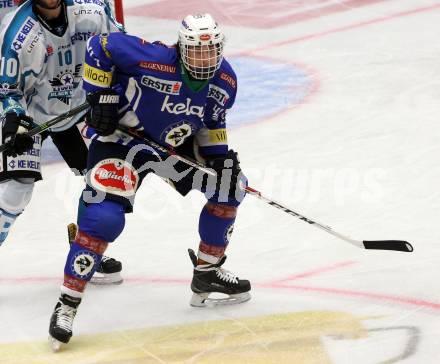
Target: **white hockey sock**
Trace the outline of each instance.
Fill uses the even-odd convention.
[[[71,289],[63,285],[61,285],[61,294],[66,294],[72,297],[78,298],[82,298],[83,296],[83,292],[79,292]]]
[[[6,239],[8,235],[11,226],[12,226],[19,214],[12,214],[7,212],[2,209],[0,209],[0,247],[2,244]]]

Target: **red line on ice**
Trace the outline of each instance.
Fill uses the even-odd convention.
[[[427,308],[440,311],[440,303],[414,298],[374,293],[362,291],[347,290],[343,289],[333,288],[318,287],[298,285],[280,284],[273,284],[269,283],[269,284],[256,285],[263,288],[270,288],[290,290],[296,290],[313,292],[324,293],[333,295],[353,297],[359,297],[383,301],[387,301],[391,303],[396,303]]]
[[[249,55],[256,52],[278,47],[289,44],[296,43],[309,40],[318,38],[332,34],[346,31],[391,20],[401,17],[413,15],[419,13],[431,11],[440,8],[440,4],[435,4],[430,6],[414,9],[398,13],[387,16],[366,21],[324,31],[315,33],[278,42],[270,44],[265,46],[242,52],[234,53],[234,56],[241,55]]]
[[[302,2],[287,1],[274,0],[270,1],[264,0],[256,0],[252,3],[246,0],[229,1],[219,0],[215,2],[207,1],[203,6],[203,11],[208,12],[215,15],[216,19],[222,24],[236,25],[254,28],[274,28],[293,23],[301,22],[333,14],[350,11],[357,8],[377,3],[385,2],[390,0],[341,0],[332,3],[326,0]],[[174,0],[164,0],[155,3],[136,6],[126,9],[125,14],[136,16],[144,16],[153,17],[161,19],[179,19],[186,14],[200,11],[200,0],[187,0],[183,2],[177,2]],[[317,7],[307,9],[311,5]]]
[[[324,273],[338,269],[347,267],[356,264],[356,262],[354,261],[343,261],[345,262],[340,262],[327,266],[322,267],[312,270],[300,273],[294,274],[282,279],[271,282],[269,285],[277,285],[282,283],[283,282],[297,280],[314,276],[320,275]]]
[[[312,292],[334,296],[342,296],[356,298],[361,298],[383,302],[395,303],[404,305],[432,309],[430,310],[440,311],[440,303],[430,301],[416,298],[361,291],[333,288],[320,287],[301,285],[297,285],[278,283],[286,280],[287,278],[278,281],[267,283],[256,283],[252,286],[267,289],[273,289],[299,291]],[[185,279],[158,277],[144,278],[146,277],[124,277],[124,282],[134,284],[150,284],[179,285],[190,285],[190,279]],[[0,284],[9,285],[21,284],[48,283],[59,283],[63,280],[59,277],[10,277],[8,278],[0,278]],[[294,279],[310,276],[318,273],[319,269],[313,271],[301,273],[290,276]],[[321,268],[321,272],[330,270],[332,266]],[[345,262],[348,267],[350,262]],[[343,265],[344,262],[339,264]]]

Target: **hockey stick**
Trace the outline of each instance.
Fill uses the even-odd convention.
[[[33,136],[41,133],[45,131],[51,127],[64,120],[74,116],[89,108],[88,101],[82,104],[44,123],[39,125],[32,129],[27,132],[27,135],[32,137]],[[0,153],[6,150],[11,146],[8,142],[4,144],[0,145]]]
[[[207,168],[201,163],[195,160],[190,159],[186,157],[181,156],[171,149],[165,147],[151,140],[135,130],[125,127],[121,125],[118,125],[117,129],[130,136],[136,139],[140,140],[151,147],[156,150],[174,157],[178,160],[181,161],[190,166],[200,170],[212,176],[216,176],[216,173],[212,170]]]
[[[324,225],[301,214],[279,203],[264,196],[258,191],[250,187],[246,187],[246,192],[277,208],[314,226],[329,233],[330,234],[351,244],[360,248],[382,250],[391,250],[407,252],[413,252],[413,247],[409,242],[400,240],[378,240],[374,241],[360,240],[356,240],[335,231],[331,227]]]
[[[273,200],[266,197],[260,192],[248,186],[244,189],[249,194],[254,196],[270,205],[283,211],[324,231],[359,248],[381,250],[390,250],[406,252],[413,252],[413,247],[409,242],[401,240],[376,240],[372,241],[366,240],[356,240],[335,231],[330,227],[322,224],[303,215]],[[173,150],[158,144],[137,132],[122,126],[118,126],[118,129],[134,138],[142,141],[153,148],[159,151],[172,156],[192,167],[213,175],[212,171],[208,169],[201,163],[195,160],[179,155]]]

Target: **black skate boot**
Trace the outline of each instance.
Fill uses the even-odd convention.
[[[52,350],[55,352],[59,350],[62,344],[67,344],[72,336],[72,330],[73,320],[76,314],[79,305],[82,299],[65,294],[61,294],[59,300],[54,309],[54,311],[51,317],[49,329],[49,340]]]
[[[122,263],[116,259],[103,255],[101,262],[96,271],[92,277],[90,283],[98,285],[115,284],[120,284],[124,281],[121,275],[122,267]]]
[[[194,267],[191,289],[194,292],[190,302],[190,306],[199,307],[204,307],[208,304],[215,305],[228,305],[241,303],[250,300],[251,297],[249,292],[251,288],[249,280],[241,280],[232,273],[222,268],[227,256],[223,256],[216,264],[197,265],[197,257],[192,249],[188,249],[189,254]],[[209,298],[210,293],[220,293],[225,294],[229,297],[223,298]]]
[[[89,282],[96,285],[116,284],[120,284],[124,281],[121,275],[122,267],[122,263],[116,259],[103,255],[101,262],[96,271]],[[77,224],[71,223],[67,226],[68,232],[69,244],[74,240],[77,233]]]

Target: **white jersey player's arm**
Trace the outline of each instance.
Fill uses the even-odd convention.
[[[13,16],[14,12],[15,11],[10,11],[0,16],[0,31],[8,24]]]
[[[2,29],[2,23],[6,22],[5,18],[11,15],[16,9],[18,5],[17,5],[15,0],[2,0],[0,4],[0,29]]]
[[[18,17],[15,12],[11,16],[7,16],[2,24],[5,25],[0,34],[1,53],[0,58],[0,109],[1,115],[14,110],[17,114],[26,114],[26,100],[24,100],[24,94],[23,90],[24,78],[29,74],[35,71],[38,62],[33,63],[26,67],[22,67],[20,54],[21,56],[23,45],[23,34],[35,24],[37,20],[30,17]]]

